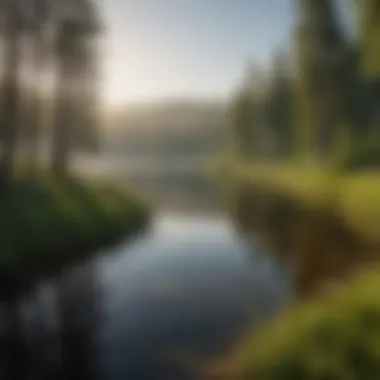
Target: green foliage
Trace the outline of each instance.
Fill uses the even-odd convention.
[[[362,62],[362,70],[365,76],[379,78],[380,74],[380,46],[379,42],[380,38],[380,4],[378,0],[365,0],[358,3],[361,21],[362,41],[362,53],[363,57]]]
[[[294,308],[252,335],[237,353],[234,364],[235,372],[234,380],[267,380],[354,379],[368,380],[380,378],[380,301],[379,270],[377,269],[374,273],[360,276],[344,293],[319,302],[315,301]]]
[[[278,51],[274,57],[272,72],[272,76],[270,82],[270,88],[264,99],[264,121],[267,127],[272,131],[276,144],[275,153],[282,156],[288,156],[292,153],[292,149],[294,144],[293,139],[293,131],[291,127],[293,110],[293,79],[290,74],[290,64],[288,55],[284,52]]]
[[[317,167],[317,171],[312,171],[312,165],[301,167],[273,164],[239,168],[240,181],[249,189],[241,195],[240,219],[252,230],[258,218],[252,211],[257,205],[262,207],[263,201],[250,189],[248,185],[265,186],[287,196],[292,195],[301,205],[308,204],[321,208],[330,198],[335,202],[342,220],[346,221],[350,231],[356,231],[362,240],[378,246],[380,205],[379,196],[379,177],[376,173],[367,173],[366,169],[380,167],[380,145],[379,134],[375,128],[379,102],[380,54],[380,2],[376,0],[365,0],[357,2],[361,19],[361,38],[358,49],[340,34],[337,20],[332,11],[332,0],[299,0],[300,24],[296,32],[297,75],[294,85],[295,92],[294,111],[294,135],[298,149],[305,157],[306,153],[314,158],[321,156],[331,160]],[[339,284],[324,284],[329,297],[292,308],[258,331],[253,332],[238,350],[232,363],[234,380],[299,380],[380,379],[380,267],[372,274],[360,275],[352,285],[337,297],[327,285],[343,285]],[[302,267],[305,250],[303,245],[300,258],[291,250],[296,267]],[[317,246],[316,255],[318,259],[332,251]],[[359,256],[367,258],[365,249],[358,249]],[[291,214],[287,211],[285,223],[289,224]],[[285,252],[282,245],[279,252]],[[344,255],[350,249],[343,249]],[[356,170],[361,173],[349,173]]]
[[[380,177],[376,171],[368,171],[360,170],[356,172],[342,171],[342,161],[337,160],[336,167],[331,164],[322,165],[319,163],[313,164],[303,162],[287,162],[281,161],[263,162],[245,165],[240,162],[232,166],[228,175],[229,180],[249,189],[256,186],[267,186],[274,191],[296,199],[301,205],[306,204],[317,208],[330,204],[332,200],[338,202],[339,210],[352,229],[365,239],[375,244],[379,244],[380,228]],[[255,191],[248,191],[248,199],[255,200]],[[245,213],[249,213],[249,207],[244,207]]]
[[[293,84],[288,65],[288,56],[282,52],[276,52],[272,69],[267,73],[261,73],[254,69],[250,69],[233,103],[231,113],[231,122],[235,151],[244,159],[255,159],[277,155],[288,156],[293,139],[291,127],[292,111],[292,98]]]
[[[353,147],[352,136],[349,126],[342,126],[337,129],[336,137],[333,151],[331,153],[330,159],[327,161],[332,173],[338,176],[344,171],[345,164],[349,158],[352,154]]]
[[[356,170],[371,169],[378,169],[380,166],[380,147],[375,147],[375,148],[356,151],[347,158],[344,163],[343,170],[352,171]]]
[[[258,72],[250,66],[239,89],[233,101],[230,112],[230,120],[233,132],[233,136],[235,153],[243,159],[249,159],[257,153],[258,131],[261,119],[261,108],[258,96]]]
[[[75,178],[57,179],[48,177],[31,180],[18,180],[0,198],[0,270],[12,269],[26,263],[31,263],[38,266],[40,262],[47,262],[52,264],[56,261],[69,260],[86,250],[110,240],[115,240],[130,232],[142,227],[147,221],[148,211],[146,206],[143,202],[127,191],[114,186],[108,183],[96,182],[85,182]]]
[[[356,142],[346,157],[342,162],[341,169],[343,171],[354,171],[371,169],[380,168],[380,134],[376,130],[364,138]]]
[[[306,152],[311,151],[313,155],[325,156],[333,151],[335,143],[336,135],[339,131],[339,125],[344,124],[354,128],[358,122],[359,107],[362,103],[358,102],[360,90],[357,75],[357,66],[356,51],[347,41],[340,28],[337,15],[334,11],[333,2],[329,0],[318,1],[300,0],[300,23],[297,33],[296,45],[297,57],[297,90],[296,95],[298,99],[296,107],[298,128],[297,132],[302,134]]]

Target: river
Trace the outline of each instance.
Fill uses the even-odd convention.
[[[35,375],[35,379],[143,380],[198,379],[210,361],[226,354],[247,327],[272,314],[286,302],[289,292],[285,276],[263,253],[261,248],[246,245],[223,214],[166,212],[156,214],[150,229],[140,236],[121,244],[90,262],[73,269],[59,279],[51,280],[41,284],[36,291],[25,298],[23,315],[29,316],[26,330],[27,372]]]
[[[13,368],[12,380],[75,380],[196,380],[213,361],[225,356],[248,328],[271,315],[285,304],[290,296],[289,283],[285,274],[272,262],[258,243],[251,239],[249,244],[237,234],[233,225],[223,211],[222,198],[217,186],[198,174],[180,171],[160,174],[159,178],[126,171],[118,173],[117,178],[127,181],[136,191],[154,201],[157,208],[150,227],[144,233],[103,252],[90,261],[71,269],[59,277],[41,282],[33,291],[26,295],[20,306],[21,326],[15,333],[16,343],[10,351],[6,346],[6,362],[1,368]],[[1,380],[7,376],[0,374]]]

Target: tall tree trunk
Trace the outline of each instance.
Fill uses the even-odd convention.
[[[72,123],[73,113],[72,103],[73,99],[72,94],[72,83],[73,85],[72,71],[67,57],[63,57],[59,62],[57,85],[56,96],[53,134],[52,149],[52,162],[51,164],[53,173],[59,175],[65,175],[68,167],[72,133]]]
[[[20,17],[15,0],[8,0],[7,5],[7,17],[5,23],[4,54],[4,87],[2,103],[2,118],[1,122],[2,132],[2,140],[0,168],[0,184],[1,188],[10,181],[14,164],[19,117],[19,98],[20,94],[19,83],[19,70],[21,58],[20,55],[21,46],[20,23]]]
[[[305,113],[306,117],[301,123],[301,129],[312,129],[308,135],[310,139],[314,154],[323,158],[331,151],[332,145],[327,142],[335,140],[337,127],[346,121],[346,112],[342,105],[346,96],[344,88],[348,78],[342,78],[342,72],[347,72],[347,44],[344,38],[335,13],[334,2],[330,0],[299,0],[299,13],[298,43],[300,79],[302,91],[300,95],[306,100],[313,112]],[[333,101],[335,104],[332,108],[331,105]]]
[[[78,148],[87,152],[95,152],[99,147],[100,142],[99,129],[99,121],[97,89],[97,85],[96,58],[91,50],[86,57],[81,68],[77,75],[77,82],[76,93],[78,110],[75,126],[75,146]]]
[[[31,98],[30,111],[30,117],[28,121],[30,125],[31,134],[30,145],[30,152],[31,154],[28,160],[29,171],[33,176],[38,171],[39,163],[39,157],[40,139],[42,132],[42,109],[41,88],[40,84],[43,79],[43,70],[45,62],[43,44],[40,33],[37,32],[37,34],[33,39],[33,73],[34,79],[33,93]]]
[[[46,39],[45,41],[47,23],[51,17],[52,6],[53,6],[50,0],[28,0],[33,2],[33,30],[31,34],[32,56],[32,73],[34,81],[32,91],[31,103],[29,108],[30,114],[29,124],[31,133],[30,148],[31,155],[29,161],[29,170],[32,175],[37,172],[39,164],[39,156],[40,138],[42,134],[42,123],[43,103],[41,91],[41,84],[44,78],[44,71],[46,56]]]

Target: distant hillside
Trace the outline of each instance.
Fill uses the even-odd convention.
[[[187,153],[192,154],[214,152],[222,147],[227,137],[226,118],[226,111],[222,102],[209,102],[180,100],[176,101],[123,107],[113,111],[108,120],[106,139],[106,145],[109,150],[125,151],[127,153],[165,154]]]

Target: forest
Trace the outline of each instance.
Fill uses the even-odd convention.
[[[368,1],[353,3],[346,2],[345,12],[354,13],[356,22],[348,26],[353,30],[347,30],[347,25],[343,25],[341,16],[335,2],[324,0],[318,2],[312,1],[298,1],[297,23],[294,27],[291,52],[281,47],[274,52],[271,67],[265,69],[251,63],[231,107],[231,124],[233,128],[236,152],[244,159],[256,161],[260,158],[270,159],[278,157],[313,162],[327,163],[338,156],[349,165],[376,165],[376,144],[378,140],[380,86],[379,81],[379,46],[378,5],[376,1]],[[364,145],[366,152],[362,152]]]

